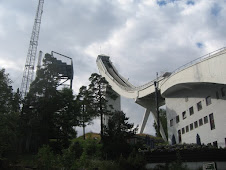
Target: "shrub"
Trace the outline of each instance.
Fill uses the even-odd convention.
[[[79,142],[77,141],[75,141],[75,142],[71,144],[71,146],[67,149],[63,150],[63,153],[61,161],[64,168],[69,169],[71,169],[71,167],[76,165],[77,167],[77,161],[81,156],[83,152],[83,148]]]
[[[37,156],[37,161],[38,169],[48,170],[49,169],[55,169],[59,168],[59,157],[55,155],[54,154],[50,147],[47,145],[43,145],[39,150]]]

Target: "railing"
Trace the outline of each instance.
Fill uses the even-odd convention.
[[[213,55],[223,51],[226,50],[226,47],[222,47],[224,48],[221,48],[205,55],[198,58],[194,60],[193,60],[186,64],[181,66],[172,72],[171,76],[191,66],[201,62],[206,59],[211,58]]]
[[[115,83],[121,88],[127,91],[128,92],[132,92],[145,89],[146,88],[154,84],[155,81],[160,81],[164,79],[163,75],[143,85],[135,87],[127,87],[121,84],[113,78],[111,74],[109,74],[107,70],[105,65],[101,59],[100,62],[101,60],[100,64],[101,64],[103,69],[104,69],[105,74]],[[198,58],[182,66],[181,66],[172,72],[172,73],[168,78],[177,73],[191,66],[201,62],[204,60],[209,58],[216,54],[225,50],[226,50],[226,47],[222,47],[224,48],[221,48],[205,55]],[[117,74],[115,75],[118,76],[121,80],[121,76]],[[115,72],[116,73],[117,73],[116,69]],[[115,69],[114,67],[111,68]],[[167,82],[167,79],[166,80]]]

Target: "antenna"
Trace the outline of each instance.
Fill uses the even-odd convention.
[[[41,16],[42,18],[44,0],[39,0],[38,6],[34,23],[30,41],[29,47],[26,60],[21,86],[20,93],[21,91],[21,97],[24,98],[28,92],[30,87],[30,85],[33,80],[34,70],[36,53],[37,51],[38,41],[40,28],[41,22]]]

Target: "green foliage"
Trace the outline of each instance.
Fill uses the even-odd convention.
[[[83,148],[80,143],[81,142],[75,141],[77,142],[72,143],[69,148],[64,150],[62,156],[62,161],[61,159],[63,167],[67,168],[65,169],[71,169],[69,168],[77,166],[77,163],[81,156],[83,152]]]
[[[93,109],[95,110],[96,116],[100,116],[101,122],[101,140],[103,136],[103,116],[104,114],[107,115],[110,113],[107,107],[107,87],[109,87],[108,83],[105,79],[105,78],[100,75],[96,73],[92,73],[89,79],[90,80],[89,91],[91,92],[92,100]]]
[[[10,86],[12,82],[9,78],[9,75],[5,73],[5,71],[6,70],[2,69],[0,71],[0,107],[1,105],[0,109],[0,113],[3,114],[9,114],[12,110],[12,104],[13,96],[12,87]]]
[[[167,139],[168,137],[167,122],[166,111],[167,110],[162,109],[159,110],[159,115],[160,121],[161,123],[166,136]],[[161,137],[161,135],[157,133],[157,124],[158,123],[154,122],[153,127],[155,128],[156,132],[156,136]]]
[[[85,140],[85,127],[91,123],[93,119],[96,115],[96,113],[94,109],[93,102],[92,103],[93,99],[92,92],[89,90],[88,90],[86,86],[82,86],[79,91],[79,94],[77,96],[76,101],[78,104],[79,108],[80,116],[79,115],[80,124],[83,128],[83,136]]]
[[[176,153],[177,158],[176,161],[169,163],[164,164],[166,165],[157,165],[152,169],[155,170],[188,170],[190,169],[186,166],[188,165],[183,164],[182,159],[181,161],[181,156],[179,152]]]
[[[200,152],[207,151],[226,150],[222,148],[218,148],[211,145],[201,145],[193,144],[189,144],[183,143],[185,144],[174,144],[176,145],[162,144],[157,146],[153,149],[152,149],[148,151],[153,153],[166,152],[174,152],[183,151],[181,150],[186,151],[196,151]]]
[[[59,169],[59,157],[55,155],[54,154],[50,147],[47,145],[43,145],[39,150],[37,156],[37,163],[38,169],[48,170],[53,169]]]
[[[18,119],[19,121],[19,109],[20,101],[19,92],[14,93],[12,88],[11,85],[12,81],[10,79],[8,74],[6,74],[4,69],[0,70],[0,128],[0,159],[4,159],[16,154],[17,151],[19,146],[18,147],[19,139],[20,135],[18,130],[19,128]]]
[[[103,148],[107,158],[114,159],[120,156],[121,155],[128,155],[131,151],[131,147],[127,142],[127,140],[135,135],[138,129],[138,127],[135,128],[133,127],[134,125],[130,123],[128,123],[128,119],[123,112],[119,111],[116,111],[111,117],[109,120],[108,125],[109,126],[105,127],[103,141]]]
[[[138,151],[134,149],[130,154],[128,158],[127,159],[125,158],[121,155],[118,161],[120,168],[120,169],[127,170],[135,169],[137,170],[141,170],[145,169],[145,160],[144,156],[137,152]]]
[[[181,156],[179,152],[176,153],[177,157],[177,160],[176,161],[169,164],[169,170],[188,170],[187,166],[182,163]]]
[[[92,166],[92,165],[90,162],[90,160],[96,160],[100,158],[101,156],[101,150],[102,146],[97,140],[88,138],[88,139],[85,140],[81,139],[78,138],[73,142],[69,148],[63,151],[62,160],[62,165],[67,169],[77,169],[78,167],[82,168],[80,167],[86,168]]]
[[[25,99],[21,116],[22,120],[22,130],[24,133],[24,150],[27,152],[37,152],[38,148],[44,144],[49,144],[50,139],[57,139],[54,145],[55,149],[59,151],[64,148],[68,148],[71,139],[75,137],[76,133],[73,126],[77,126],[79,122],[77,120],[78,114],[78,107],[76,102],[75,102],[73,93],[71,89],[65,88],[61,90],[57,89],[60,80],[60,76],[59,69],[56,64],[56,58],[52,57],[50,54],[46,54],[43,60],[43,64],[42,68],[37,71],[37,75],[35,79],[31,85],[30,90]]]

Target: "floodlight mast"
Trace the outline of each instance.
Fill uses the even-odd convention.
[[[44,0],[39,0],[38,7],[36,13],[35,19],[31,36],[29,47],[26,60],[21,86],[20,93],[21,91],[21,97],[24,98],[27,94],[30,88],[30,85],[33,80],[35,64],[35,61],[37,49],[38,44],[39,34],[40,29],[41,21],[43,10]]]

